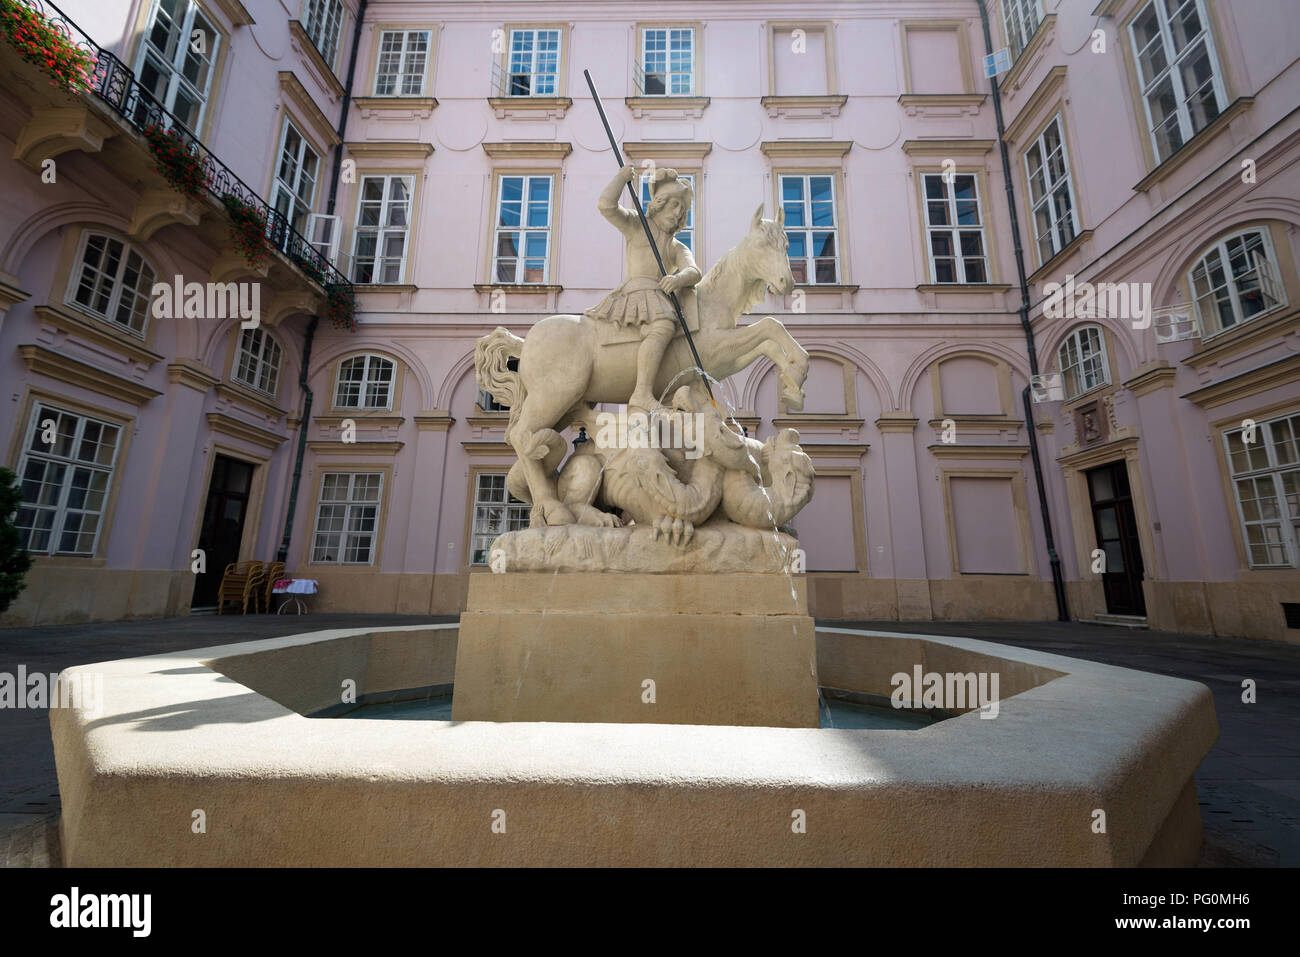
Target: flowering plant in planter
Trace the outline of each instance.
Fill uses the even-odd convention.
[[[156,160],[156,168],[176,191],[194,200],[202,198],[206,190],[206,165],[203,157],[197,150],[196,145],[189,141],[176,129],[166,129],[156,124],[145,129],[144,135]]]
[[[236,251],[243,254],[250,268],[259,269],[265,262],[268,252],[265,240],[266,222],[265,214],[261,210],[234,194],[226,194],[223,198],[223,202],[232,221],[231,234]]]
[[[323,288],[327,286],[327,275],[325,270],[320,264],[318,260],[310,256],[294,255],[292,258],[294,262],[305,274]]]
[[[336,284],[328,286],[327,293],[326,316],[335,327],[351,331],[356,328],[355,311],[355,299],[351,285],[345,284]]]
[[[88,92],[92,87],[97,59],[91,52],[75,45],[65,31],[43,14],[20,0],[0,0],[0,31],[24,60],[39,67],[51,76],[51,84],[74,94]]]

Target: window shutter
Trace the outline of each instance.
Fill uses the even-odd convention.
[[[341,219],[338,215],[313,213],[308,216],[306,227],[309,244],[336,267],[339,253],[341,225]]]

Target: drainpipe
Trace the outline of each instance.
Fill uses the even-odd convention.
[[[299,385],[303,395],[303,407],[297,443],[295,462],[287,504],[283,533],[276,560],[287,563],[306,449],[310,418],[314,395],[308,384],[308,374],[311,351],[320,317],[313,315],[306,331],[299,380]],[[329,192],[326,209],[328,214],[334,214],[340,177],[343,148],[358,56],[358,50],[368,0],[360,0],[351,46],[348,69],[337,131],[339,141],[334,150]]]
[[[1008,149],[1004,136],[1005,130],[998,82],[996,76],[990,78],[992,95],[1017,274],[1021,299],[1018,311],[1026,343],[1031,375],[1039,375],[1039,370],[1032,327],[1029,320],[1030,298]],[[1050,566],[1059,621],[1070,621],[1059,554],[1056,550],[1052,523],[1047,501],[1044,477],[1032,411],[1030,386],[1026,386],[1022,392],[1022,404]],[[992,55],[993,47],[986,0],[977,0],[987,55]]]

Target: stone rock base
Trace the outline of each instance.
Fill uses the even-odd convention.
[[[721,518],[697,527],[687,546],[674,545],[647,526],[605,527],[578,525],[533,528],[501,534],[490,547],[492,568],[508,573],[518,572],[663,573],[747,573],[781,575],[794,563],[798,540],[783,532],[745,527]]]
[[[814,625],[808,614],[803,580],[782,575],[550,574],[509,573],[471,575],[467,609],[461,617],[453,698],[453,721],[535,721],[723,725],[814,728],[819,726]]]

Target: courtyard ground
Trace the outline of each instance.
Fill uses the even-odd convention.
[[[1300,866],[1300,647],[1273,643],[1125,629],[1072,622],[818,622],[823,624],[899,632],[964,636],[1199,681],[1212,689],[1221,736],[1195,776],[1206,838],[1202,866]],[[454,617],[357,614],[312,614],[305,616],[195,616],[180,618],[8,629],[0,630],[0,672],[53,673],[74,665],[230,643],[232,631],[242,640],[255,640],[322,629],[453,621]],[[57,826],[59,800],[47,711],[23,709],[0,709],[0,866],[52,866],[59,861]],[[1242,703],[1242,681],[1255,681],[1258,702]]]

